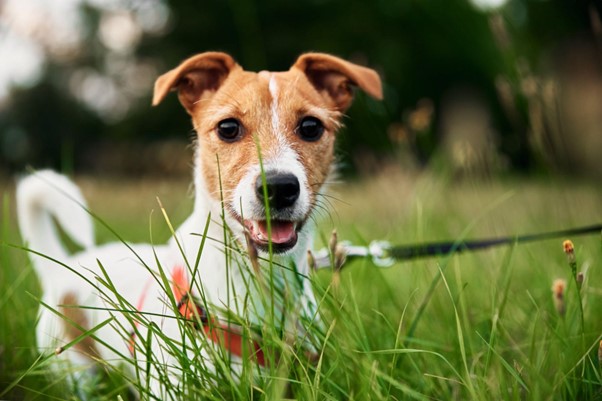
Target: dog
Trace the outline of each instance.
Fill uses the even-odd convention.
[[[312,219],[334,168],[336,133],[346,110],[351,106],[355,86],[375,99],[382,99],[381,81],[376,71],[321,52],[302,54],[287,72],[245,72],[230,55],[219,52],[205,52],[189,58],[156,80],[152,104],[158,106],[171,91],[176,91],[180,102],[190,116],[196,133],[194,163],[195,210],[164,245],[113,243],[95,246],[93,223],[77,185],[61,175],[46,169],[20,180],[17,187],[18,218],[22,237],[31,251],[31,258],[43,289],[43,306],[37,329],[38,346],[43,352],[54,351],[75,366],[92,366],[99,361],[128,360],[146,375],[152,395],[163,397],[159,376],[177,377],[180,362],[161,341],[166,337],[182,345],[188,335],[206,339],[203,345],[186,349],[191,358],[206,357],[208,369],[216,368],[211,362],[216,350],[228,354],[229,368],[240,373],[241,360],[249,357],[260,369],[272,361],[257,335],[246,336],[236,322],[244,322],[253,327],[262,327],[268,317],[290,338],[303,344],[309,355],[318,350],[306,327],[321,324],[309,277],[311,273],[307,255],[312,245]],[[56,231],[55,222],[84,250],[69,255]],[[150,360],[153,368],[144,370],[145,363]]]

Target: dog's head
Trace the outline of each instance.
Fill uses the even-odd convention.
[[[219,203],[223,198],[228,225],[237,235],[247,230],[252,243],[257,249],[265,251],[271,239],[273,252],[282,253],[294,250],[301,232],[316,205],[318,195],[329,175],[334,157],[335,134],[340,125],[342,114],[351,104],[353,97],[353,86],[357,86],[373,97],[382,98],[381,82],[376,72],[327,54],[311,53],[300,56],[288,72],[255,72],[244,71],[227,53],[209,52],[193,56],[156,80],[153,105],[160,103],[170,90],[176,89],[181,103],[191,116],[198,137],[197,168],[210,197]]]

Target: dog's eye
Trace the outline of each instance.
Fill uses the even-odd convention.
[[[304,117],[301,121],[298,127],[298,133],[304,141],[317,141],[322,135],[324,131],[324,127],[321,121],[314,117]]]
[[[241,131],[241,127],[239,121],[233,118],[229,118],[219,122],[217,126],[217,131],[219,138],[227,142],[231,142],[235,141],[240,138]]]

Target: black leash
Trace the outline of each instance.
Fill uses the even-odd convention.
[[[407,260],[424,257],[453,253],[461,253],[467,251],[479,250],[500,245],[525,243],[565,237],[591,234],[597,232],[602,233],[602,224],[551,232],[525,235],[511,237],[509,236],[505,237],[454,242],[440,242],[398,246],[388,248],[389,256],[397,260]]]
[[[576,236],[596,233],[602,233],[602,224],[550,232],[524,235],[473,240],[436,242],[394,246],[384,241],[374,241],[367,247],[351,245],[345,242],[332,245],[330,250],[323,249],[313,257],[313,266],[318,269],[335,266],[342,266],[344,261],[352,259],[370,257],[376,265],[383,267],[391,266],[395,261],[405,261],[419,258],[486,249],[492,247],[502,245],[518,244],[572,236]]]

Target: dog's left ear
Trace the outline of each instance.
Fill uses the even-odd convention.
[[[338,110],[344,111],[351,105],[353,98],[353,91],[352,86],[356,86],[362,89],[369,95],[379,100],[383,98],[381,81],[379,76],[374,70],[358,65],[328,54],[320,53],[307,53],[299,57],[291,69],[295,68],[301,70],[312,84],[322,95],[326,95],[331,99]]]
[[[177,89],[179,100],[191,116],[200,99],[206,92],[216,92],[232,71],[241,68],[228,54],[217,52],[205,52],[191,57],[184,61],[177,67],[160,76],[155,82],[153,99],[152,103],[155,107],[166,97],[170,90]]]

